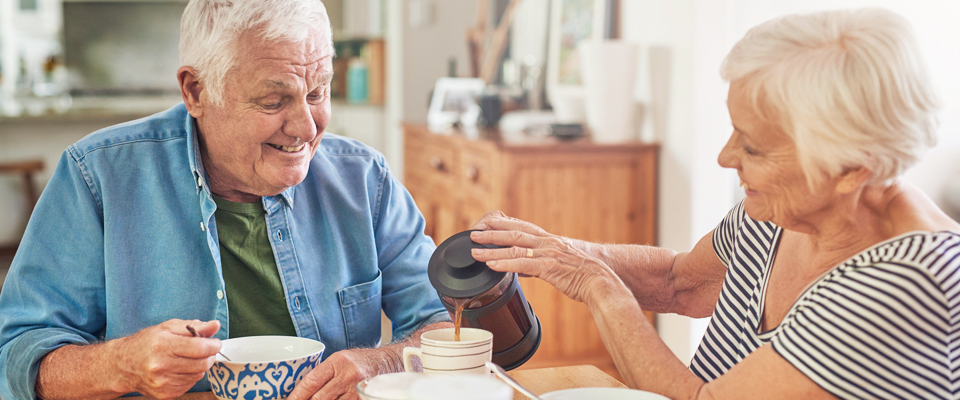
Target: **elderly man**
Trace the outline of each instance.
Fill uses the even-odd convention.
[[[402,369],[399,352],[409,341],[379,348],[381,308],[393,322],[393,336],[419,338],[417,332],[445,325],[449,318],[424,274],[434,245],[423,233],[424,221],[407,191],[392,176],[382,156],[359,142],[323,133],[329,121],[333,50],[328,19],[320,0],[191,0],[184,12],[181,29],[181,67],[177,74],[184,103],[156,115],[96,132],[66,149],[33,215],[0,297],[0,398],[111,398],[134,392],[165,398],[207,388],[203,378],[224,338],[264,334],[297,335],[323,341],[327,358],[297,387],[291,398],[353,398],[355,384],[368,376]],[[203,337],[192,337],[186,326],[190,325]]]

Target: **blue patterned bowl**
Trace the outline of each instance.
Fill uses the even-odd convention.
[[[251,336],[224,340],[223,339],[221,353],[225,354],[233,361],[228,361],[220,355],[207,373],[207,377],[214,395],[220,400],[253,399],[265,400],[286,398],[294,388],[319,362],[325,347],[321,342],[305,338],[285,336]]]

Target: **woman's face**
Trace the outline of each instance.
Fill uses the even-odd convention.
[[[718,160],[722,167],[736,169],[746,196],[744,203],[745,210],[752,219],[772,222],[783,227],[791,227],[799,223],[808,222],[818,213],[829,207],[836,199],[831,179],[825,180],[811,189],[801,168],[795,143],[774,123],[764,120],[758,115],[741,83],[733,82],[730,86],[727,103],[734,130],[729,140],[720,153]]]

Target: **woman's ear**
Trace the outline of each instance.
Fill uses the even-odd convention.
[[[854,168],[847,168],[840,174],[839,179],[836,185],[836,190],[844,195],[852,192],[865,183],[871,177],[871,171],[865,167],[861,166]]]
[[[200,118],[203,114],[203,103],[200,98],[204,91],[204,86],[199,80],[197,71],[193,67],[187,66],[181,66],[177,72],[177,77],[182,97],[188,111],[194,118]]]

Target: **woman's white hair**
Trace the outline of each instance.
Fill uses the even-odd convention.
[[[197,70],[199,81],[203,83],[211,100],[216,104],[221,104],[226,75],[233,67],[239,51],[238,41],[243,33],[256,28],[264,41],[279,40],[301,42],[318,30],[326,37],[333,52],[332,33],[326,9],[320,0],[190,0],[182,16],[180,30],[179,55],[181,66],[191,66]]]
[[[727,56],[721,69],[721,75],[727,81],[744,85],[758,115],[776,124],[795,141],[802,168],[810,184],[838,175],[850,168],[865,167],[873,173],[869,182],[878,183],[893,180],[918,161],[925,151],[936,143],[936,113],[939,105],[908,22],[899,15],[885,9],[867,8],[787,16],[769,21],[753,28],[734,47]]]

